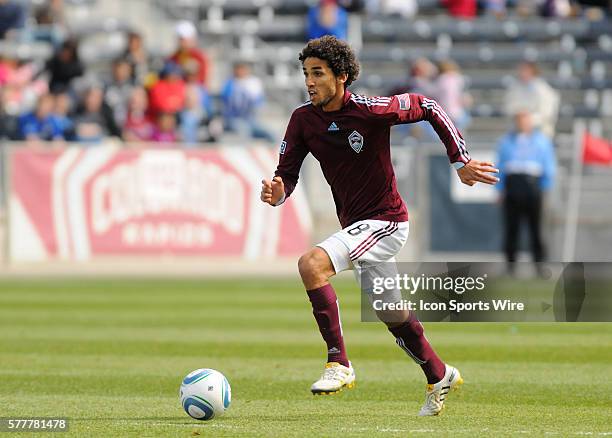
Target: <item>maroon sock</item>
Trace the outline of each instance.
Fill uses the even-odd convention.
[[[321,334],[327,345],[328,351],[328,362],[337,362],[348,367],[349,363],[346,352],[343,340],[337,297],[331,284],[327,284],[319,288],[307,291],[310,300],[313,308],[313,313],[319,328]]]
[[[398,327],[389,328],[389,330],[396,338],[396,342],[416,363],[420,365],[426,377],[429,384],[433,384],[442,380],[445,374],[445,365],[440,359],[435,352],[428,341],[423,332],[423,327],[412,311],[408,320]]]

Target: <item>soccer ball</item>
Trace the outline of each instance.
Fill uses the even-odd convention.
[[[231,402],[231,389],[228,381],[222,373],[212,369],[197,369],[188,374],[183,380],[180,389],[180,400],[183,408],[188,415],[197,420],[209,420],[222,415],[228,409]]]

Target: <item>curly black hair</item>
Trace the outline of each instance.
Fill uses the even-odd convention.
[[[344,87],[348,87],[358,77],[360,68],[354,52],[347,42],[328,35],[317,39],[310,40],[299,55],[299,61],[303,63],[307,57],[315,57],[326,61],[334,74],[337,76],[345,72],[348,77]]]

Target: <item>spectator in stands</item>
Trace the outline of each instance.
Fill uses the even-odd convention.
[[[123,126],[126,120],[128,103],[133,89],[135,85],[132,79],[132,67],[126,58],[118,58],[113,62],[112,71],[112,76],[105,89],[105,97],[106,101],[113,111],[116,122],[118,126]]]
[[[72,97],[67,93],[60,93],[55,95],[55,102],[53,116],[57,124],[61,131],[63,138],[68,141],[74,140],[74,124],[70,116],[72,109]]]
[[[154,118],[160,113],[169,113],[176,114],[183,109],[185,102],[185,98],[186,86],[183,77],[183,71],[179,65],[169,60],[164,66],[160,74],[160,79],[150,88],[150,96],[149,109]]]
[[[12,38],[14,34],[18,29],[22,29],[25,25],[26,15],[26,11],[23,4],[13,0],[0,0],[0,39],[7,39]]]
[[[476,17],[477,13],[477,0],[441,0],[442,5],[446,7],[450,15],[457,18],[464,19],[472,19]]]
[[[398,16],[402,18],[411,18],[417,15],[418,7],[417,0],[366,0],[366,9],[369,15]]]
[[[0,140],[11,139],[15,137],[14,130],[15,132],[15,118],[5,113],[3,106],[3,90],[0,86]]]
[[[436,89],[433,95],[437,100],[441,107],[444,108],[455,124],[458,129],[462,130],[466,128],[470,120],[469,111],[465,108],[471,104],[470,96],[466,93],[465,86],[465,78],[461,73],[457,64],[449,60],[439,62],[438,70],[439,74],[434,84]]]
[[[437,73],[437,67],[430,61],[426,58],[417,58],[410,66],[406,79],[401,83],[395,84],[388,93],[388,95],[393,95],[402,94],[408,92],[431,96],[435,94],[436,90],[435,80]]]
[[[225,125],[227,131],[236,132],[246,137],[265,139],[269,141],[275,141],[275,137],[258,121],[258,111],[264,102],[264,91],[262,81],[252,74],[250,66],[244,62],[239,62],[234,65],[233,73],[233,77],[227,81],[223,87],[221,94],[223,105],[223,113]]]
[[[572,13],[572,9],[569,0],[543,0],[541,8],[541,15],[545,17],[552,17],[563,18],[568,17]]]
[[[76,141],[90,143],[99,143],[107,136],[121,137],[121,133],[115,122],[112,110],[104,101],[104,94],[101,86],[93,85],[86,90],[83,100],[76,113],[74,120]]]
[[[16,117],[25,113],[32,111],[35,107],[39,96],[47,93],[48,89],[47,82],[41,79],[36,79],[37,73],[37,69],[33,62],[27,59],[7,56],[0,62],[0,86],[3,90],[3,103],[5,111],[9,114]]]
[[[495,187],[501,192],[504,216],[504,249],[510,274],[514,273],[519,233],[521,221],[525,219],[528,225],[533,259],[536,263],[544,261],[545,251],[541,236],[541,226],[543,194],[551,189],[556,171],[556,162],[553,146],[549,138],[539,130],[534,128],[533,117],[529,110],[521,109],[514,115],[515,128],[499,140],[497,164],[500,170],[500,180]],[[537,265],[539,270],[541,266]]]
[[[129,100],[127,117],[123,126],[123,137],[125,141],[132,142],[148,141],[153,137],[154,124],[147,112],[148,104],[148,98],[146,90],[140,86],[133,89]]]
[[[501,20],[506,14],[506,0],[485,0],[482,2],[483,10],[485,15],[492,15]]]
[[[576,13],[580,14],[590,21],[599,21],[603,19],[607,15],[609,18],[612,14],[612,3],[610,3],[610,0],[578,0],[574,3],[577,3],[576,8]]]
[[[200,83],[197,78],[197,70],[195,65],[187,64],[186,68],[185,77],[187,86],[186,91],[186,102],[185,107],[179,116],[181,137],[183,141],[189,144],[206,141],[214,141],[222,134],[223,128],[223,124],[219,119],[215,117],[212,99],[205,86]]]
[[[36,25],[35,29],[31,30],[33,38],[38,41],[43,41],[51,43],[55,48],[59,47],[65,37],[66,31],[63,6],[63,0],[47,0],[46,2],[36,7],[34,11],[34,17]]]
[[[149,70],[149,56],[144,45],[143,38],[138,32],[133,31],[128,33],[127,38],[127,46],[122,56],[124,58],[130,63],[132,70],[132,79],[134,82],[142,85],[146,85],[147,77]]]
[[[204,88],[195,83],[188,83],[186,91],[186,100],[185,107],[179,116],[181,140],[185,143],[190,145],[194,145],[201,142],[215,141],[217,136],[221,133],[222,129],[214,129],[219,124],[213,121],[213,113],[212,100]]]
[[[175,143],[178,139],[176,128],[177,128],[176,115],[171,113],[163,112],[158,114],[155,126],[150,140],[154,142],[163,143]]]
[[[25,114],[19,118],[19,131],[21,139],[30,141],[35,140],[47,141],[63,139],[63,134],[61,128],[53,116],[54,104],[54,99],[53,95],[47,94],[40,97],[38,100],[35,111]]]
[[[435,83],[435,79],[438,73],[437,67],[430,61],[426,58],[419,58],[411,65],[408,87],[408,91],[415,93],[426,95],[430,95],[435,94],[436,87]]]
[[[319,4],[310,8],[308,13],[307,22],[307,35],[308,39],[313,39],[321,37],[325,35],[332,35],[338,38],[346,40],[348,31],[348,13],[339,5],[336,0],[320,0]]]
[[[46,64],[46,69],[50,75],[49,87],[52,93],[59,93],[70,89],[72,80],[83,75],[85,71],[84,67],[79,58],[78,51],[78,41],[74,39],[69,39],[64,42],[60,48]]]
[[[511,115],[516,114],[519,110],[524,108],[526,102],[530,103],[535,125],[539,127],[545,135],[552,139],[555,133],[555,127],[558,115],[560,98],[558,92],[551,87],[539,74],[539,70],[537,66],[534,62],[526,61],[519,64],[516,79],[507,90],[505,96],[505,110],[506,114]]]
[[[209,60],[205,52],[198,48],[198,40],[197,31],[194,25],[188,21],[181,21],[176,27],[176,32],[178,39],[178,50],[171,56],[170,60],[177,64],[184,70],[187,68],[187,64],[194,63],[198,66],[197,75],[199,82],[204,85],[208,84]]]

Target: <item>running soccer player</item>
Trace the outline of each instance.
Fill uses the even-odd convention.
[[[312,394],[331,394],[354,385],[355,375],[344,344],[337,297],[329,279],[338,272],[353,269],[358,279],[364,266],[392,261],[408,239],[408,210],[397,190],[390,152],[390,128],[394,125],[428,120],[446,147],[448,157],[462,182],[471,186],[478,182],[493,184],[499,179],[489,173],[498,173],[491,163],[472,160],[466,149],[464,140],[447,115],[434,100],[417,94],[407,94],[371,98],[353,94],[346,89],[358,76],[359,66],[354,53],[348,44],[329,35],[309,41],[299,55],[310,100],[293,111],[280,150],[279,164],[272,180],[262,180],[261,200],[273,206],[281,205],[295,188],[303,160],[309,152],[319,161],[324,175],[331,188],[342,229],[301,256],[298,263],[300,275],[312,305],[314,316],[328,350],[327,364],[321,377],[311,387]],[[463,381],[457,369],[442,362],[424,335],[422,326],[413,312],[401,311],[396,318],[382,318],[398,344],[422,369],[427,379],[426,400],[418,415],[436,415],[442,410],[446,394],[461,385]]]

